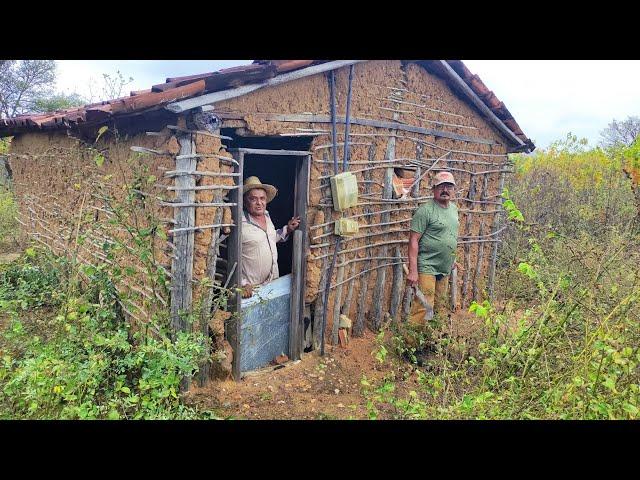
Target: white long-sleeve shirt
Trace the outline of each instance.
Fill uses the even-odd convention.
[[[242,222],[242,267],[241,278],[242,286],[249,284],[255,286],[267,283],[279,277],[278,258],[276,243],[286,241],[289,235],[287,225],[280,229],[276,230],[270,218],[269,213],[265,211],[267,228],[266,232],[248,212],[244,211]]]

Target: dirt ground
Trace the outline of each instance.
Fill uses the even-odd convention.
[[[397,384],[398,392],[417,388],[417,375],[412,374],[412,369],[419,368],[389,353],[384,363],[380,363],[374,355],[379,349],[375,334],[367,330],[362,338],[352,338],[347,348],[326,345],[324,358],[317,352],[306,353],[300,361],[290,361],[279,367],[270,367],[248,374],[238,382],[231,380],[210,382],[204,389],[193,385],[187,396],[187,402],[203,408],[211,409],[224,418],[247,419],[368,419],[366,399],[362,392],[361,381],[364,375],[371,384],[375,383],[394,371],[402,371],[405,375],[395,376],[402,378]],[[451,323],[443,328],[452,339],[474,341],[481,326],[481,319],[461,311],[452,316]]]

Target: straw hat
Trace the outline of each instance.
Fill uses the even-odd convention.
[[[434,175],[432,183],[432,187],[438,186],[439,185],[443,183],[450,183],[454,185],[455,186],[456,184],[453,175],[449,172],[445,171],[441,171]]]
[[[271,185],[267,184],[263,184],[257,176],[252,176],[245,179],[243,187],[243,194],[245,194],[249,191],[253,189],[259,188],[265,190],[267,195],[267,203],[273,200],[277,193],[277,188]]]

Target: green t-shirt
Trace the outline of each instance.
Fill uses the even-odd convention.
[[[444,208],[431,199],[419,207],[412,218],[411,231],[422,234],[419,241],[418,260],[418,272],[431,275],[449,275],[455,260],[459,224],[457,206],[450,202],[448,208]]]

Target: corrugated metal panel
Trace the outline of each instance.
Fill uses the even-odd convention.
[[[262,287],[251,298],[242,300],[241,342],[240,367],[241,372],[251,371],[266,366],[277,356],[288,352],[290,317],[291,287],[291,274],[279,278],[272,282]]]

